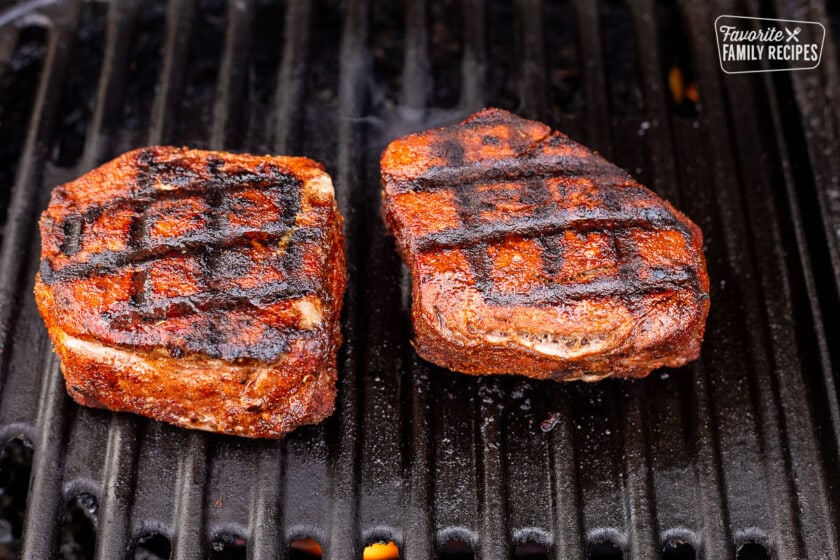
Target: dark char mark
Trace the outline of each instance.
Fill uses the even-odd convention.
[[[81,237],[83,229],[83,220],[78,216],[73,216],[65,221],[62,225],[63,241],[60,247],[63,254],[70,256],[78,252],[81,246]]]
[[[641,275],[645,267],[645,263],[632,236],[627,230],[611,230],[610,239],[614,249],[618,266],[618,278],[624,284],[632,285]],[[641,307],[641,297],[634,293],[621,293],[620,298],[624,306],[634,318],[644,311]],[[679,283],[679,278],[667,279],[661,279],[656,278],[654,282],[649,281],[644,284],[648,286],[658,283],[663,280],[667,283]],[[690,274],[687,281],[696,282],[696,275]]]
[[[547,286],[539,286],[525,293],[520,292],[510,293],[492,290],[483,294],[487,303],[500,306],[508,306],[525,305],[529,306],[557,304],[572,301],[588,299],[600,299],[617,297],[623,301],[636,301],[646,295],[658,293],[680,291],[690,288],[699,301],[706,296],[696,288],[696,275],[685,270],[681,270],[672,275],[669,280],[644,280],[640,278],[626,279],[620,277],[600,277],[585,283],[557,283]]]
[[[230,252],[220,253],[212,258],[216,259],[216,272],[208,273],[203,279],[207,289],[199,293],[188,296],[166,297],[153,297],[147,295],[140,306],[117,305],[114,317],[129,314],[137,320],[152,322],[183,315],[187,312],[208,311],[214,309],[230,310],[246,307],[258,310],[261,306],[270,305],[286,299],[295,299],[318,293],[320,286],[316,278],[300,274],[305,250],[303,246],[321,240],[313,230],[298,229],[291,234],[286,251],[281,255],[277,266],[285,279],[281,281],[264,282],[253,288],[242,288],[229,285],[229,280],[247,275],[251,260],[245,255]],[[222,281],[227,285],[224,289],[218,287]]]
[[[255,241],[265,244],[278,243],[283,239],[289,230],[286,225],[274,222],[257,231],[253,230],[236,237],[228,237],[225,231],[214,235],[210,232],[189,237],[186,241],[182,238],[176,238],[173,242],[162,243],[130,251],[104,251],[92,255],[87,262],[72,263],[55,271],[46,258],[41,261],[40,269],[41,279],[46,285],[85,278],[95,275],[111,274],[126,266],[137,265],[160,259],[179,256],[189,256],[201,258],[207,253],[250,246]]]
[[[539,177],[587,177],[597,184],[604,181],[633,182],[632,178],[623,170],[601,157],[589,151],[583,157],[569,153],[562,153],[562,148],[575,149],[582,148],[578,144],[558,133],[533,141],[518,137],[518,128],[512,125],[507,143],[516,152],[513,156],[479,161],[471,163],[465,162],[464,148],[458,141],[459,133],[454,131],[445,132],[430,145],[431,153],[447,162],[446,165],[428,167],[419,177],[397,182],[394,186],[397,192],[405,192],[409,190],[426,191],[451,188],[455,185],[471,184],[478,181],[518,180]],[[503,142],[490,135],[483,135],[481,143],[498,145]],[[464,128],[475,129],[476,123],[470,123]],[[560,150],[559,155],[555,150],[547,154],[546,149]]]
[[[143,247],[147,238],[149,226],[146,213],[140,213],[133,215],[129,228],[128,246],[130,250],[137,250]]]
[[[552,208],[551,191],[543,180],[532,180],[519,183],[512,186],[506,185],[483,185],[479,186],[459,185],[454,188],[454,196],[459,216],[466,224],[472,224],[481,220],[481,213],[495,211],[500,205],[516,203],[532,207],[532,211],[537,214],[548,212]]]
[[[601,158],[582,159],[576,156],[532,153],[525,156],[506,158],[490,161],[483,161],[456,166],[447,166],[431,167],[421,175],[412,179],[396,182],[393,188],[396,193],[403,193],[411,191],[426,192],[451,189],[459,185],[469,185],[502,181],[509,181],[513,182],[540,178],[545,179],[558,178],[579,179],[590,179],[596,186],[632,183],[633,179],[627,173]]]
[[[223,291],[212,289],[188,296],[162,297],[145,300],[140,307],[130,304],[117,305],[105,315],[114,327],[123,330],[133,330],[139,324],[151,324],[159,321],[214,311],[227,311],[249,309],[258,312],[265,306],[289,299],[298,299],[316,293],[318,288],[313,282],[305,280],[291,280],[282,282],[266,282],[257,288],[249,289],[238,289]],[[210,340],[210,344],[220,342]]]
[[[245,343],[224,337],[211,347],[208,342],[207,326],[213,324],[221,325],[224,320],[223,311],[218,313],[211,311],[199,321],[195,325],[183,338],[166,346],[166,351],[174,358],[179,358],[187,354],[199,354],[216,359],[244,364],[272,362],[291,350],[291,343],[296,340],[307,341],[318,341],[323,335],[323,329],[319,328],[303,331],[293,327],[267,327],[263,325],[261,334],[256,340]],[[129,347],[151,350],[160,347],[156,344],[150,344],[139,334],[129,329],[123,332],[123,339],[120,343]]]
[[[502,306],[554,304],[583,299],[619,298],[632,314],[638,313],[643,299],[647,294],[690,290],[700,300],[708,297],[700,288],[696,271],[688,266],[672,270],[646,269],[646,264],[631,236],[633,228],[653,231],[672,230],[680,232],[690,246],[692,239],[691,231],[653,195],[638,185],[626,172],[592,152],[583,155],[546,153],[545,147],[578,147],[575,143],[558,132],[533,142],[520,142],[517,133],[523,120],[505,113],[492,111],[461,125],[459,129],[476,130],[489,124],[506,124],[510,130],[509,145],[518,153],[512,157],[467,163],[456,132],[445,131],[431,146],[432,153],[447,164],[428,168],[418,177],[397,182],[393,189],[398,193],[443,190],[452,192],[457,213],[463,225],[436,232],[411,241],[412,249],[419,252],[460,249],[469,263],[477,289],[488,304]],[[615,248],[619,272],[617,276],[597,277],[586,282],[545,284],[523,292],[501,292],[492,280],[493,264],[488,252],[488,245],[512,237],[534,240],[540,246],[543,272],[550,278],[558,274],[563,264],[562,234],[567,231],[579,233],[599,232],[608,235]],[[547,182],[551,179],[587,179],[594,186],[578,193],[582,202],[572,207],[554,200]],[[482,217],[505,203],[515,201],[528,206],[528,214],[512,216],[510,220]],[[514,183],[515,188],[477,188],[500,182]],[[576,187],[573,183],[560,191],[561,199],[568,199]],[[482,144],[500,144],[494,136],[483,135]]]
[[[200,353],[212,358],[228,360],[248,359],[270,361],[289,351],[288,339],[314,336],[309,330],[305,331],[292,327],[275,328],[261,323],[253,328],[268,329],[262,338],[254,343],[238,343],[236,335],[224,331],[225,313],[236,310],[252,310],[255,322],[263,307],[288,299],[297,299],[314,294],[321,296],[321,287],[316,278],[302,275],[301,270],[306,244],[323,242],[320,230],[296,229],[287,241],[287,250],[281,255],[278,267],[286,279],[279,282],[264,282],[253,288],[242,288],[226,286],[223,290],[213,285],[219,281],[242,276],[247,273],[250,261],[246,256],[220,251],[216,254],[203,256],[204,260],[214,260],[214,268],[207,271],[204,280],[208,287],[204,291],[188,296],[166,297],[146,297],[139,306],[134,301],[122,302],[104,315],[112,328],[122,333],[130,344],[143,345],[136,334],[138,325],[153,324],[162,320],[196,315],[194,326],[182,340],[169,344],[166,350],[175,358],[187,353]]]
[[[128,208],[141,215],[152,203],[162,200],[177,200],[198,196],[209,196],[216,191],[223,196],[251,190],[275,190],[279,192],[285,215],[293,219],[300,211],[300,195],[302,184],[298,178],[272,164],[260,163],[255,170],[222,170],[223,161],[211,156],[205,163],[205,175],[200,173],[188,162],[175,159],[168,161],[158,161],[151,149],[140,153],[136,159],[138,170],[134,180],[134,187],[129,196],[114,198],[102,204],[87,209],[82,219],[89,224],[104,212],[112,212]],[[154,187],[158,181],[177,187],[171,190],[164,190]]]
[[[536,243],[541,247],[541,257],[543,269],[548,277],[554,277],[559,274],[564,264],[563,245],[559,235],[550,235],[536,238]]]
[[[123,267],[179,254],[188,254],[201,258],[205,269],[212,271],[215,267],[213,255],[224,249],[246,246],[255,240],[267,243],[276,242],[292,227],[301,208],[300,203],[301,181],[293,175],[285,172],[274,165],[262,163],[257,166],[257,171],[222,169],[224,162],[213,156],[206,158],[204,169],[209,178],[202,177],[188,162],[177,159],[158,160],[153,149],[141,151],[135,160],[139,169],[135,179],[135,188],[129,197],[117,198],[87,210],[83,216],[74,215],[67,218],[61,228],[78,228],[81,233],[81,222],[90,223],[104,212],[112,212],[119,208],[129,208],[136,214],[130,226],[128,251],[104,251],[91,256],[87,262],[70,264],[55,271],[47,260],[41,262],[41,277],[45,284],[81,278],[94,274],[109,274]],[[161,200],[175,200],[203,195],[211,208],[206,229],[162,242],[151,242],[146,210],[155,202]],[[228,213],[224,203],[230,195],[241,191],[271,189],[279,194],[283,212],[278,221],[266,223],[260,230],[244,230],[225,226],[224,216]],[[65,235],[65,240],[72,239],[74,244],[66,248],[77,253],[80,245],[80,235]],[[173,190],[161,190],[154,187],[158,180],[178,186]]]
[[[665,209],[626,210],[617,212],[600,207],[587,209],[583,216],[577,209],[570,210],[558,207],[555,211],[547,214],[528,216],[521,220],[507,222],[499,221],[478,221],[467,227],[449,228],[426,235],[413,241],[414,250],[425,251],[468,247],[476,244],[494,241],[500,241],[511,236],[532,239],[554,235],[570,230],[583,233],[596,232],[606,232],[617,229],[676,230],[688,235],[687,228]]]
[[[463,146],[450,136],[439,143],[437,150],[446,160],[449,166],[460,167],[464,165],[464,157],[465,155]]]
[[[112,328],[125,334],[131,339],[138,326],[152,324],[162,320],[195,315],[199,317],[184,339],[167,347],[169,354],[176,358],[188,352],[201,353],[211,358],[230,360],[245,358],[250,359],[272,360],[289,350],[288,340],[293,337],[300,337],[308,332],[290,326],[280,329],[273,327],[267,328],[274,335],[266,337],[255,344],[235,343],[236,337],[227,336],[222,326],[226,313],[234,310],[253,309],[255,319],[262,306],[282,300],[304,297],[314,291],[314,285],[309,290],[301,289],[300,283],[268,283],[255,290],[244,290],[224,293],[213,290],[187,297],[161,298],[146,304],[142,310],[132,309],[127,305],[108,314],[107,318]]]
[[[471,268],[476,288],[488,304],[497,306],[546,305],[578,300],[617,297],[633,314],[647,294],[684,289],[690,285],[695,294],[700,291],[695,271],[687,268],[645,280],[640,279],[645,264],[630,236],[629,228],[660,229],[678,229],[688,233],[674,215],[665,208],[655,206],[621,209],[644,198],[643,191],[632,189],[600,189],[597,204],[568,209],[552,202],[551,192],[542,179],[521,183],[519,190],[479,190],[468,184],[454,187],[454,205],[464,226],[430,234],[417,241],[417,250],[461,249]],[[550,277],[556,275],[562,265],[562,244],[556,235],[570,230],[579,233],[595,231],[607,234],[615,245],[619,267],[619,276],[598,278],[585,283],[554,283],[518,293],[503,292],[497,289],[492,277],[493,264],[488,252],[488,244],[493,241],[501,241],[511,236],[536,240],[542,248],[543,271]],[[517,195],[520,202],[537,206],[533,212],[509,222],[479,219],[480,212],[493,209],[500,199],[512,200]],[[602,204],[603,199],[609,199],[609,204]]]
[[[132,273],[130,298],[131,304],[137,307],[141,307],[145,304],[147,297],[147,272],[144,270],[139,270]]]
[[[492,209],[492,206],[485,207],[487,202],[485,193],[468,185],[464,188],[460,186],[454,187],[454,204],[461,222],[465,224],[465,228],[457,228],[461,231],[473,231],[476,226],[476,219],[480,211]],[[464,254],[471,268],[476,287],[483,295],[493,289],[492,272],[492,260],[489,255],[486,239],[477,239],[475,244],[464,247]]]
[[[210,210],[206,225],[207,232],[211,235],[222,239],[226,238],[223,220],[228,210],[225,204],[224,195],[219,189],[207,191],[206,197]],[[213,285],[216,279],[222,250],[213,246],[208,246],[199,259],[201,277],[206,285]],[[225,341],[219,326],[215,321],[207,320],[205,343],[205,353],[212,358],[220,358],[222,354],[220,347]],[[215,296],[216,302],[210,297],[211,305],[203,308],[199,307],[198,311],[207,312],[214,309],[222,308],[227,305],[232,305],[229,309],[233,309],[250,304],[245,302],[239,302],[215,290],[211,290],[208,295]],[[216,158],[210,156],[206,161],[207,171],[214,180],[219,176],[220,169],[222,162]],[[190,307],[195,307],[192,298]]]
[[[455,188],[454,202],[460,218],[466,226],[463,231],[471,233],[481,230],[486,223],[498,224],[502,222],[480,220],[480,213],[494,210],[500,202],[515,201],[535,207],[533,214],[526,219],[543,216],[551,198],[551,192],[543,180],[524,182],[514,189],[476,189],[469,186]],[[477,289],[484,295],[490,293],[494,287],[492,276],[492,260],[489,255],[487,241],[491,240],[490,236],[485,236],[474,245],[464,247],[464,252],[472,270]]]

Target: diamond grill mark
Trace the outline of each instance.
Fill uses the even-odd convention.
[[[113,322],[129,324],[152,321],[215,309],[254,308],[286,299],[302,297],[314,291],[315,287],[311,279],[296,277],[303,256],[300,244],[317,240],[319,233],[309,228],[295,228],[295,219],[300,210],[300,181],[292,175],[269,168],[263,173],[225,173],[220,170],[222,161],[210,158],[207,168],[210,179],[203,178],[186,166],[145,158],[139,161],[141,169],[136,178],[136,197],[115,199],[106,204],[88,210],[83,216],[75,215],[67,217],[61,227],[65,233],[62,251],[68,255],[77,253],[82,243],[82,224],[119,209],[130,208],[133,212],[125,251],[104,250],[89,256],[86,261],[71,263],[54,271],[46,258],[41,264],[41,279],[47,285],[99,275],[113,274],[126,267],[139,267],[132,274],[128,300],[108,314]],[[217,288],[224,251],[248,248],[256,244],[285,246],[276,264],[287,280],[282,282],[266,282],[253,289]],[[200,281],[205,290],[187,297],[156,297],[150,292],[149,272],[144,265],[174,256],[188,256],[199,261]],[[190,197],[206,203],[205,227],[197,231],[162,239],[151,239],[150,230],[156,216],[152,210],[154,204],[161,201],[177,201]],[[230,196],[253,190],[272,192],[279,197],[284,212],[276,220],[262,223],[255,227],[230,224]],[[177,187],[172,190],[164,190],[154,186],[158,180]]]
[[[412,184],[453,191],[454,208],[462,225],[429,234],[413,241],[417,251],[457,249],[465,255],[475,279],[475,285],[487,303],[500,306],[546,304],[585,299],[619,298],[632,314],[635,301],[648,294],[691,287],[700,292],[696,272],[687,267],[674,271],[660,271],[643,279],[639,276],[647,265],[630,233],[635,229],[653,231],[676,230],[690,243],[690,233],[667,208],[652,204],[641,208],[633,208],[624,203],[640,196],[644,202],[650,196],[623,180],[617,183],[611,180],[617,169],[607,162],[599,163],[598,157],[587,160],[575,157],[576,163],[569,169],[547,169],[528,167],[530,161],[513,160],[496,174],[515,187],[504,192],[494,189],[476,189],[476,182],[487,184],[486,178],[475,176],[474,170],[452,167],[436,169],[431,175]],[[583,234],[594,232],[604,234],[616,252],[617,276],[597,277],[582,283],[552,283],[534,288],[526,293],[503,292],[496,287],[492,276],[493,262],[488,250],[489,245],[513,236],[536,243],[541,251],[542,272],[549,278],[556,278],[563,265],[563,241],[558,237],[568,231]],[[597,204],[581,209],[564,207],[553,198],[549,180],[553,178],[569,178],[581,173],[593,181],[593,187],[602,195]],[[533,206],[528,215],[513,217],[509,220],[483,219],[480,212],[494,210],[501,196]]]

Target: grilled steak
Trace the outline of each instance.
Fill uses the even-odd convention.
[[[74,181],[56,188],[41,219],[42,259],[35,287],[36,299],[61,362],[69,394],[80,404],[137,413],[180,426],[252,437],[281,437],[301,424],[317,423],[333,413],[337,354],[341,339],[339,317],[345,283],[343,223],[335,202],[331,180],[320,164],[304,158],[264,157],[153,146],[128,153]]]
[[[474,374],[509,373],[559,380],[595,380],[611,376],[640,377],[661,366],[677,367],[698,357],[709,306],[709,284],[702,248],[702,232],[688,218],[600,156],[541,123],[523,119],[501,110],[487,109],[456,125],[406,136],[391,143],[382,155],[384,215],[402,256],[410,268],[413,284],[413,317],[416,350],[426,360],[457,371]]]

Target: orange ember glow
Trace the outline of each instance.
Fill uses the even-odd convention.
[[[320,558],[323,553],[322,548],[318,542],[311,538],[308,538],[291,541],[290,548],[294,551],[309,555],[313,557]]]
[[[364,548],[363,555],[363,560],[395,560],[399,559],[399,549],[393,541],[386,543],[373,543]],[[322,548],[318,542],[311,538],[294,540],[290,544],[290,548],[294,551],[304,554],[313,558],[321,558],[323,554]]]
[[[374,543],[365,547],[363,554],[363,560],[397,560],[399,557],[399,549],[393,541],[386,543]]]
[[[670,93],[675,104],[679,105],[685,101],[696,103],[700,100],[697,88],[694,82],[685,83],[683,72],[680,67],[675,65],[670,68],[668,76],[668,82]]]

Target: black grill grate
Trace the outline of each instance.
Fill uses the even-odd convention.
[[[394,539],[404,558],[779,558],[840,558],[840,411],[835,380],[840,366],[840,186],[837,23],[840,5],[807,0],[684,2],[661,0],[420,0],[416,2],[216,0],[93,2],[7,2],[0,16],[0,204],[4,205],[0,273],[0,441],[7,448],[0,460],[0,529],[9,558],[18,545],[28,455],[19,437],[35,446],[21,542],[24,559],[80,556],[92,545],[98,558],[290,558],[289,541],[310,537],[320,541],[326,558],[360,558],[364,544]],[[347,220],[349,272],[338,410],[324,425],[301,429],[282,442],[250,441],[176,429],[135,417],[79,408],[68,399],[30,290],[40,254],[35,222],[51,188],[132,147],[153,143],[307,155],[327,164]],[[410,345],[408,278],[380,221],[378,155],[388,141],[406,132],[453,121],[488,104],[547,121],[618,163],[691,216],[705,232],[713,301],[701,361],[679,371],[660,370],[644,381],[561,385],[514,378],[471,378],[436,369],[416,358]],[[718,66],[712,23],[722,13],[818,20],[830,25],[821,67],[816,71],[724,77]],[[698,89],[697,101],[674,98],[667,87],[674,71]]]

